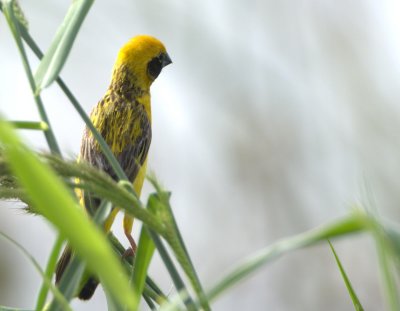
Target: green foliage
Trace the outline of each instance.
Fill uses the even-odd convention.
[[[22,144],[9,125],[5,121],[0,121],[0,140],[3,146],[3,151],[11,170],[18,179],[18,182],[25,191],[35,209],[56,227],[62,236],[66,237],[78,255],[87,262],[91,270],[98,275],[107,289],[116,296],[120,303],[129,306],[133,306],[135,302],[131,292],[127,277],[123,272],[105,237],[97,227],[90,221],[58,177],[53,172]],[[44,188],[46,195],[43,196]]]
[[[73,1],[61,25],[56,34],[48,51],[41,61],[35,75],[35,81],[37,86],[36,93],[38,93],[44,88],[50,85],[58,76],[62,68],[66,61],[74,41],[81,26],[94,1],[95,0],[78,0]]]
[[[68,303],[64,297],[56,287],[56,286],[52,284],[50,279],[46,276],[40,266],[37,262],[29,253],[24,247],[11,238],[5,234],[0,232],[0,236],[18,248],[28,259],[43,278],[44,281],[51,290],[53,293],[60,306],[62,306],[64,310],[70,310]],[[0,306],[0,310],[11,310],[11,309],[3,307]]]
[[[337,264],[348,291],[353,303],[355,310],[359,311],[363,311],[364,309],[361,304],[357,296],[349,279],[336,252],[333,246],[330,241],[328,241]]]
[[[143,291],[147,275],[147,271],[151,261],[153,255],[155,250],[155,246],[148,232],[148,229],[144,226],[142,226],[139,241],[139,246],[137,250],[136,257],[135,268],[133,271],[132,278],[131,278],[133,286],[135,290],[135,294],[137,303],[136,309],[139,305],[140,298]]]
[[[365,232],[373,236],[376,242],[385,293],[390,310],[400,310],[399,292],[394,276],[400,253],[400,234],[397,229],[359,208],[354,210],[347,216],[306,232],[279,241],[246,258],[211,287],[204,291],[174,217],[170,202],[170,192],[164,190],[154,176],[148,177],[155,190],[146,204],[142,203],[135,194],[123,171],[104,140],[94,127],[84,110],[59,75],[86,15],[94,1],[73,1],[47,52],[43,54],[29,33],[24,15],[14,0],[3,0],[0,5],[17,45],[40,117],[40,121],[0,121],[0,199],[16,198],[26,203],[27,211],[41,215],[54,226],[58,234],[44,271],[18,243],[12,242],[28,256],[43,278],[43,283],[37,298],[36,310],[65,310],[69,308],[68,304],[89,272],[98,276],[106,293],[109,310],[138,310],[141,295],[152,309],[173,310],[210,310],[210,302],[270,262],[292,251],[355,233]],[[103,172],[85,164],[63,159],[39,94],[41,89],[56,81],[100,145],[103,152],[119,178],[117,183]],[[142,226],[136,256],[132,264],[127,258],[119,259],[126,251],[112,233],[106,235],[100,228],[112,205],[117,206],[130,215],[142,222]],[[167,297],[147,274],[155,250],[159,253],[178,293],[172,297]],[[38,154],[27,148],[16,135],[16,129],[41,130],[46,137],[51,154]],[[56,262],[65,239],[77,255],[72,259],[57,289],[50,281],[54,273]],[[80,207],[74,195],[76,189],[86,190],[102,200],[101,207],[91,220]],[[361,310],[361,304],[333,248],[331,248],[356,309]],[[23,40],[41,61],[34,78],[26,53]],[[49,290],[54,294],[44,308]],[[5,307],[0,307],[0,311],[12,309]]]

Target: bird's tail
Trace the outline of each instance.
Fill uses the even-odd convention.
[[[71,248],[67,245],[64,250],[57,264],[56,269],[56,279],[55,281],[58,285],[64,273],[66,268],[70,262],[72,258],[73,254]],[[83,284],[82,289],[81,287],[78,294],[78,298],[82,300],[89,300],[93,295],[99,283],[98,279],[94,276],[90,276]]]

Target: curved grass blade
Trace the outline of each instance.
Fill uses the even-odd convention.
[[[116,160],[100,135],[93,126],[88,117],[70,90],[60,78],[57,78],[57,82],[66,95],[70,100],[73,105],[92,132],[99,143],[102,149],[110,163],[117,175],[121,179],[126,179],[125,175],[118,164]],[[43,54],[37,45],[28,32],[21,29],[21,34],[25,41],[35,54],[38,58],[42,58]],[[159,227],[154,225],[154,228]],[[159,232],[162,230],[155,230]],[[132,192],[132,189],[128,189]]]
[[[22,144],[8,123],[0,120],[0,141],[3,147],[4,155],[7,159],[11,169],[14,173],[30,198],[35,208],[59,230],[61,234],[65,236],[78,255],[85,261],[90,269],[99,276],[104,287],[112,293],[121,304],[128,306],[129,310],[136,304],[126,275],[123,269],[108,243],[104,233],[91,222],[84,212],[66,189],[62,182],[53,172]]]
[[[0,232],[0,236],[2,237],[15,246],[25,255],[42,277],[44,282],[51,290],[59,304],[63,307],[64,310],[72,310],[69,305],[68,303],[60,292],[56,287],[56,286],[51,283],[51,281],[45,274],[38,263],[21,244],[20,244],[7,235],[2,232]],[[19,309],[2,309],[4,310],[17,310]],[[1,311],[2,310],[1,308],[5,308],[0,306],[0,310]]]
[[[345,271],[337,254],[333,246],[329,240],[328,241],[328,242],[333,253],[337,264],[341,273],[343,279],[345,283],[347,289],[352,300],[355,310],[360,311],[364,311],[364,309],[361,304],[359,300]]]
[[[85,262],[74,256],[65,271],[58,286],[60,290],[69,301],[74,297],[78,290],[84,276],[88,277],[89,273],[85,272]],[[111,204],[103,199],[100,205],[94,216],[94,220],[96,224],[102,226],[105,219],[111,210]],[[61,310],[58,305],[54,299],[47,311],[54,311]]]
[[[355,211],[345,218],[332,222],[314,229],[277,242],[261,250],[255,254],[245,259],[208,291],[207,294],[209,301],[212,301],[224,292],[241,281],[255,271],[271,261],[288,252],[315,244],[330,238],[338,237],[347,234],[363,231],[370,229],[372,220],[362,212]]]
[[[95,0],[74,0],[72,3],[60,27],[57,31],[49,49],[45,54],[36,72],[35,76],[36,86],[37,84],[36,94],[40,93],[40,90],[50,85],[58,76],[68,56],[74,41],[86,15],[94,1]]]

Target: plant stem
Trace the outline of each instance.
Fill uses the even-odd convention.
[[[47,264],[45,272],[45,276],[50,280],[51,280],[55,269],[59,253],[60,253],[64,239],[62,238],[60,234],[59,234],[54,244]],[[49,289],[48,285],[43,281],[42,285],[39,292],[38,299],[37,301],[35,310],[38,311],[42,311],[46,300]]]
[[[49,127],[47,126],[49,125],[42,121],[41,122],[29,121],[10,121],[10,122],[13,126],[14,127],[20,129],[39,130],[43,131],[47,131]]]
[[[185,296],[184,298],[184,302],[188,310],[196,310],[194,303],[187,290],[185,285],[178,272],[174,264],[169,255],[160,238],[155,232],[150,229],[149,230],[150,235],[162,259],[172,279],[177,291]]]
[[[205,310],[211,310],[209,305],[204,291],[202,287],[201,283],[186,247],[183,239],[177,224],[168,200],[164,205],[168,213],[168,217],[169,219],[168,223],[172,225],[173,234],[167,233],[171,247],[175,245],[176,256],[185,272],[190,280],[195,291],[200,301],[201,306]],[[178,256],[179,253],[182,256]]]
[[[384,290],[387,300],[388,308],[393,311],[400,310],[400,303],[396,281],[395,274],[393,270],[392,262],[390,257],[392,256],[390,247],[387,244],[387,240],[385,240],[384,232],[377,223],[373,232],[376,244],[377,254],[378,252],[379,266],[381,271],[381,275],[383,283]]]
[[[40,95],[35,94],[36,90],[36,86],[26,53],[21,38],[20,24],[15,17],[12,7],[12,4],[6,4],[3,9],[8,23],[16,43],[22,59],[23,64],[30,86],[32,93],[38,109],[41,120],[48,125],[48,130],[43,132],[44,134],[50,149],[53,154],[61,154],[60,149],[56,140],[46,112],[42,101]]]

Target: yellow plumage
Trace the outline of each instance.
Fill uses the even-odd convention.
[[[136,195],[140,195],[146,172],[147,156],[151,140],[151,112],[150,87],[161,71],[164,66],[168,65],[171,61],[163,44],[156,38],[145,35],[140,35],[132,39],[120,49],[114,66],[110,85],[104,96],[94,108],[90,115],[91,121],[110,147],[128,178],[132,182]],[[85,161],[109,174],[112,178],[118,179],[101,150],[99,145],[89,130],[85,128],[82,140],[80,153],[78,161]],[[56,273],[56,281],[59,281],[65,268],[71,257],[71,251],[67,248],[59,262]],[[97,285],[97,281],[91,280],[80,292],[79,297],[83,299],[90,299]],[[124,231],[134,249],[136,244],[131,236],[133,219],[125,214],[124,221]],[[105,223],[105,231],[110,229],[118,210],[114,209]],[[84,206],[89,202],[84,195],[89,195],[79,192],[80,200]],[[96,209],[99,203],[99,199],[90,199],[92,208]]]

